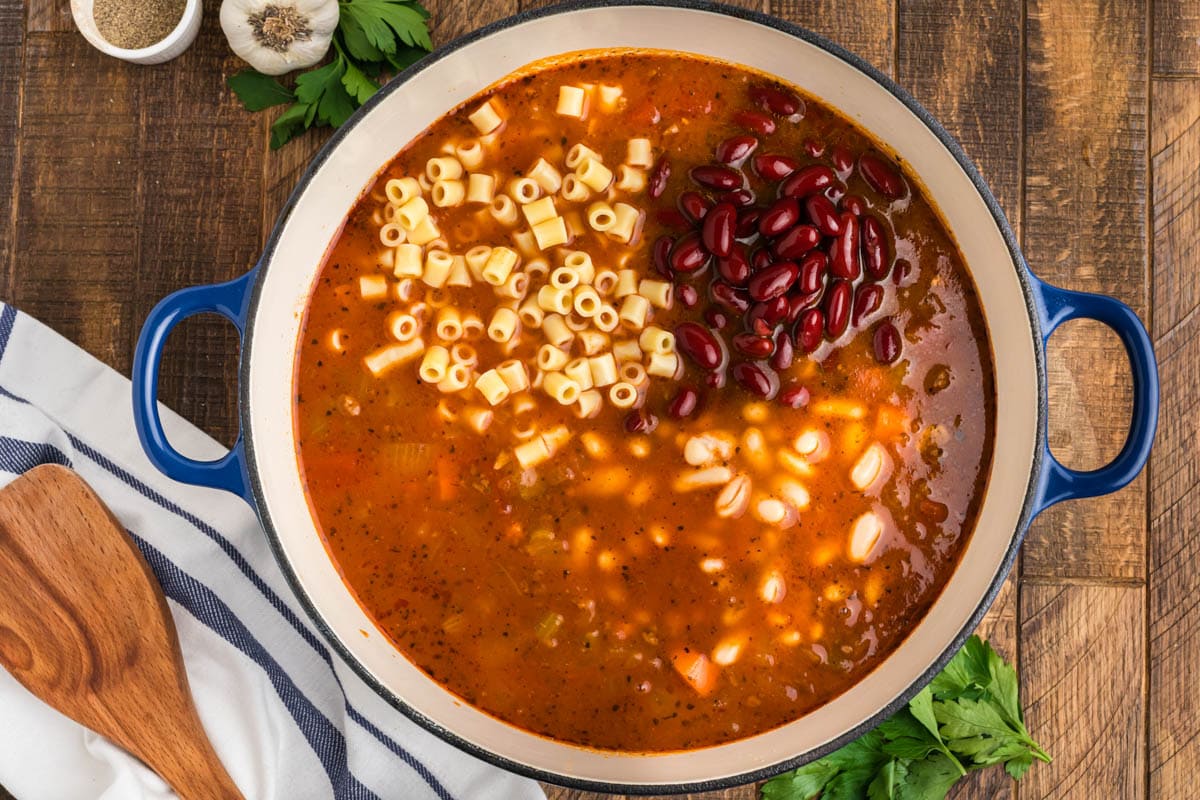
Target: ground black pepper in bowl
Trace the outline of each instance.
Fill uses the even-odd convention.
[[[112,45],[127,49],[138,49],[148,47],[164,39],[175,29],[183,15],[186,0],[94,0],[93,17],[100,35]]]

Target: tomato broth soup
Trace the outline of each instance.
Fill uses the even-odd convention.
[[[835,110],[793,88],[736,66],[674,52],[583,52],[526,68],[435,123],[394,158],[350,213],[313,289],[297,352],[294,423],[311,512],[349,589],[400,651],[445,688],[501,720],[557,740],[602,749],[643,752],[699,748],[751,736],[795,720],[853,686],[895,649],[939,596],[971,534],[991,463],[994,410],[990,348],[974,285],[936,209],[901,162]]]

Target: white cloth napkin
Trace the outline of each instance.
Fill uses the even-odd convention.
[[[39,463],[54,462],[71,466],[97,491],[131,533],[164,587],[180,638],[190,684],[204,727],[228,772],[249,800],[301,800],[332,797],[359,800],[448,800],[543,798],[538,784],[492,767],[455,749],[413,723],[376,695],[332,652],[304,614],[279,571],[251,508],[232,494],[175,483],[158,473],[142,453],[133,425],[128,381],[37,321],[0,302],[0,486]],[[123,751],[43,705],[0,668],[0,783],[21,800],[156,800],[175,796],[160,779]],[[224,448],[196,428],[164,408],[164,425],[179,450],[199,458],[218,458]]]

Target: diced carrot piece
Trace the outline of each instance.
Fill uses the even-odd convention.
[[[439,457],[437,461],[437,475],[439,491],[439,499],[443,501],[452,500],[457,494],[459,479],[451,459],[447,457]]]
[[[719,667],[711,662],[705,654],[686,651],[678,651],[671,658],[672,665],[685,681],[701,696],[708,696],[715,689],[719,674]]]
[[[876,436],[881,439],[891,439],[898,438],[907,431],[908,418],[902,408],[889,405],[882,405],[878,412],[876,427]]]

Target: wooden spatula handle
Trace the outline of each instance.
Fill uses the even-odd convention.
[[[176,632],[161,589],[131,538],[89,487],[71,471],[52,464],[34,469],[0,491],[0,586],[14,588],[0,593],[0,664],[31,692],[67,716],[111,739],[154,769],[185,800],[234,800],[242,797],[211,748],[192,701]]]

